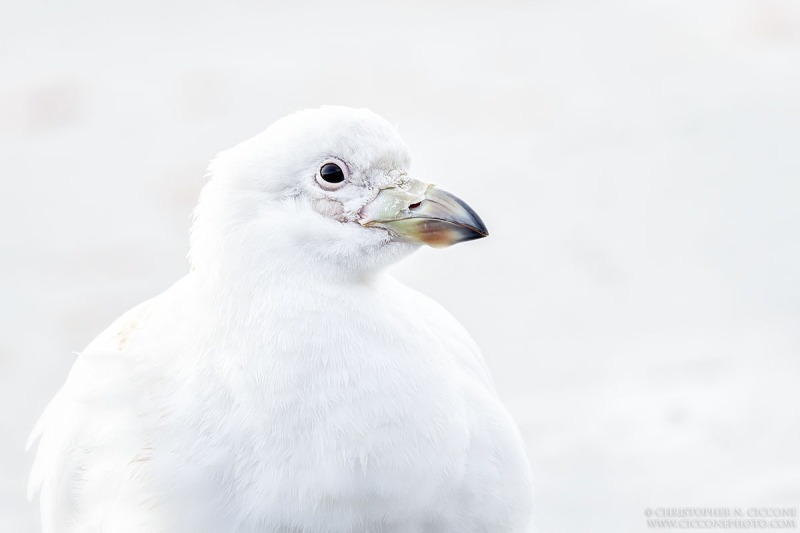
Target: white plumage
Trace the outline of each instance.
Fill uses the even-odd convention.
[[[66,382],[42,416],[31,439],[40,438],[30,488],[40,491],[44,533],[488,532],[528,532],[531,508],[530,470],[516,425],[499,401],[481,354],[467,333],[445,309],[381,271],[423,243],[443,245],[485,235],[485,227],[463,201],[408,176],[408,151],[392,126],[370,111],[326,106],[288,116],[254,138],[220,154],[211,165],[211,179],[202,192],[191,236],[191,272],[167,291],[125,313],[80,354]]]

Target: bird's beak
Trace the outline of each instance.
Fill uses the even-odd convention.
[[[400,186],[382,189],[375,198],[361,210],[359,222],[364,226],[386,228],[400,240],[421,243],[434,247],[444,247],[465,241],[482,238],[488,236],[488,230],[481,219],[470,206],[454,195],[436,187],[416,180],[410,180]]]

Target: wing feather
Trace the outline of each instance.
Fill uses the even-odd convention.
[[[138,452],[137,439],[129,440],[134,429],[129,423],[133,413],[130,395],[134,393],[124,378],[133,357],[131,340],[147,319],[153,300],[149,300],[126,312],[94,340],[78,357],[65,383],[46,408],[33,429],[27,444],[29,449],[38,441],[35,459],[29,480],[28,496],[31,500],[39,490],[43,533],[89,530],[89,524],[99,518],[89,516],[88,506],[94,498],[108,498],[113,496],[118,475],[112,475],[111,468],[134,459]]]

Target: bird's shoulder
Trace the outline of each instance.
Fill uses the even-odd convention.
[[[148,357],[143,352],[154,315],[163,313],[176,305],[183,287],[181,281],[160,295],[138,304],[120,316],[78,354],[65,382],[47,406],[35,425],[28,442],[29,448],[39,441],[29,481],[29,499],[38,491],[40,495],[44,532],[57,531],[65,524],[76,519],[74,512],[99,495],[91,496],[91,485],[102,486],[107,480],[101,476],[83,479],[83,474],[93,463],[115,465],[124,468],[136,467],[136,459],[147,446],[138,436],[136,405],[143,379],[155,378],[155,368],[148,374]],[[115,458],[103,457],[101,450],[115,450]],[[117,441],[122,445],[115,448],[109,439]]]

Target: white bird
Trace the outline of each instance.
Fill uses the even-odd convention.
[[[160,295],[137,306],[120,317],[80,354],[65,384],[43,414],[30,440],[40,439],[31,479],[31,491],[39,490],[44,533],[261,533],[528,532],[532,507],[530,469],[518,428],[499,400],[479,349],[461,325],[440,305],[391,278],[383,269],[424,244],[443,246],[487,235],[481,219],[461,199],[410,176],[408,150],[393,126],[371,111],[325,106],[284,117],[257,136],[217,156],[210,165],[211,178],[201,193],[191,233],[190,273]]]

